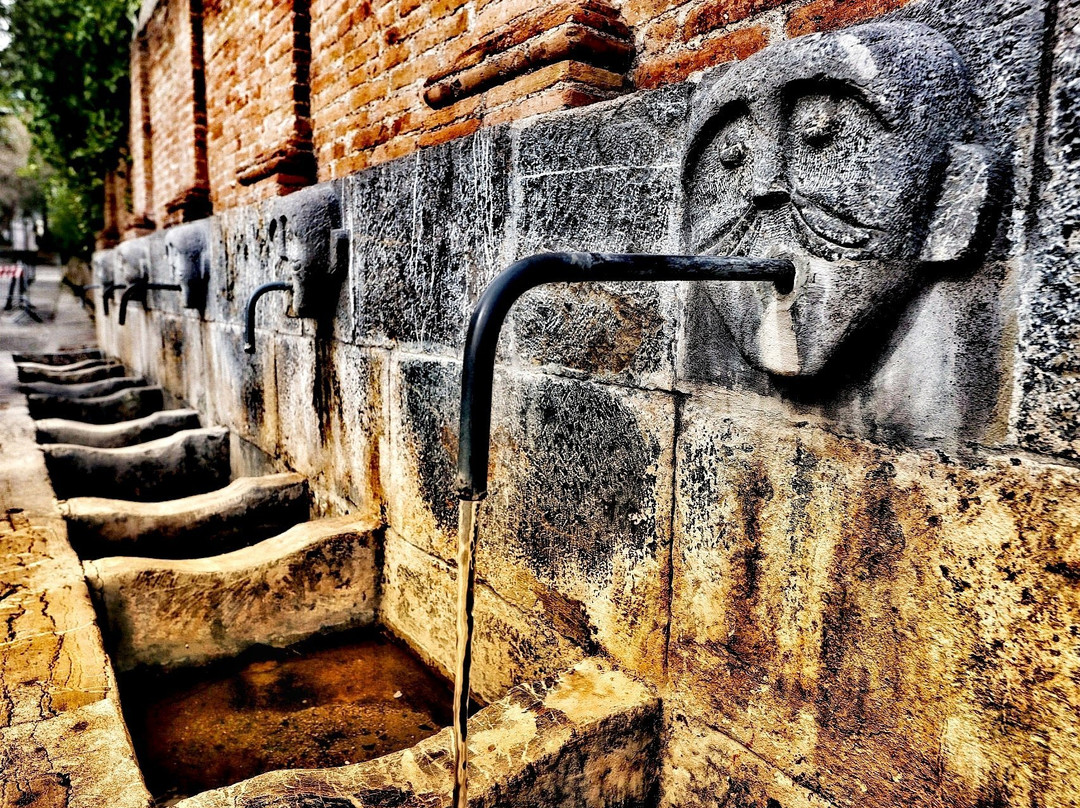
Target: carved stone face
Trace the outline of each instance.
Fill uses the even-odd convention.
[[[887,309],[905,304],[927,262],[953,261],[962,256],[973,240],[988,193],[989,164],[980,148],[970,145],[971,97],[966,71],[957,53],[941,35],[919,24],[880,23],[779,43],[738,64],[699,91],[683,173],[686,206],[684,237],[689,252],[791,258],[797,267],[795,288],[785,295],[768,283],[710,283],[708,291],[742,353],[753,366],[778,376],[810,376],[823,369],[839,348]]]
[[[208,281],[208,220],[202,220],[170,228],[166,233],[166,255],[174,276],[179,282],[182,288],[183,302],[184,307],[202,310],[205,306]]]
[[[277,259],[292,281],[294,290],[292,307],[294,316],[311,317],[332,309],[335,301],[331,296],[335,285],[340,279],[337,275],[337,253],[333,247],[334,234],[341,223],[340,200],[332,187],[324,185],[303,190],[272,202],[269,234]]]

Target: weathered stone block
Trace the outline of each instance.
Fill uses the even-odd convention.
[[[523,612],[541,619],[589,654],[603,648],[627,668],[649,678],[658,677],[662,667],[666,611],[662,582],[668,567],[670,480],[676,406],[669,395],[515,372],[497,374],[493,422],[491,494],[481,507],[477,574]],[[454,486],[457,433],[458,367],[455,363],[402,359],[391,368],[391,445],[385,482],[388,522],[403,538],[447,561],[456,555],[457,501]]]
[[[1080,669],[1077,531],[1080,526],[1080,473],[1006,457],[965,464],[934,453],[899,453],[809,427],[785,427],[764,413],[733,414],[727,401],[694,400],[685,409],[678,451],[669,675],[673,710],[711,725],[835,805],[950,804],[1070,804],[1080,792],[1075,729],[1080,711],[1075,685]]]
[[[243,437],[272,454],[276,454],[278,435],[278,396],[273,343],[269,341],[264,348],[253,355],[244,353],[242,327],[214,324],[209,328],[205,342],[206,371],[201,384],[205,389],[209,421],[227,426]]]
[[[98,808],[106,804],[118,808],[150,808],[152,801],[143,783],[119,709],[113,700],[99,702],[48,720],[0,730],[0,765],[4,774],[0,779],[0,804],[33,808]]]
[[[1020,289],[1019,399],[1016,410],[1016,428],[1020,443],[1031,450],[1080,459],[1080,404],[1075,377],[1080,369],[1080,307],[1073,292],[1077,282],[1076,264],[1080,241],[1080,157],[1076,146],[1080,136],[1080,5],[1070,2],[1058,5],[1053,51],[1046,55],[1051,64],[1043,138],[1040,153],[1042,174],[1032,216],[1031,249],[1024,257]]]
[[[821,796],[800,785],[747,748],[702,722],[686,716],[668,714],[665,726],[666,746],[660,792],[662,808],[685,807],[711,805],[774,808],[831,808],[831,804]]]
[[[346,221],[351,232],[356,341],[362,344],[406,343],[439,349],[461,347],[472,299],[502,265],[501,249],[508,206],[506,180],[509,169],[510,138],[506,128],[493,127],[457,142],[424,150],[404,159],[372,168],[346,180]]]
[[[537,120],[516,132],[515,169],[512,228],[517,240],[511,245],[515,258],[546,251],[664,252],[675,250],[671,225],[678,200],[678,160],[688,112],[686,87],[675,87]],[[674,284],[590,284],[546,287],[529,293],[514,307],[507,330],[513,337],[511,352],[532,364],[549,365],[603,378],[609,377],[647,386],[670,386],[673,380],[677,290]]]
[[[454,567],[388,530],[385,541],[379,614],[380,622],[405,641],[428,663],[449,677],[455,668],[457,585]],[[512,686],[551,675],[586,656],[581,647],[565,637],[542,616],[521,611],[481,581],[476,588],[475,627],[471,681],[473,694],[482,701],[501,699]]]
[[[379,514],[380,495],[380,443],[383,430],[383,381],[385,362],[378,353],[325,337],[307,338],[279,337],[274,345],[280,427],[276,449],[265,447],[288,466],[308,476],[317,492],[325,492],[338,501],[327,506],[332,510],[335,506],[356,514],[356,507],[373,518]]]

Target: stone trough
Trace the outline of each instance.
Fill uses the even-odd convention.
[[[20,392],[63,398],[82,399],[102,397],[125,389],[148,386],[147,379],[140,377],[119,376],[92,381],[76,383],[42,381],[28,383],[20,385]]]
[[[309,513],[309,494],[306,480],[300,474],[283,473],[268,476],[238,479],[221,489],[184,498],[152,503],[90,497],[75,497],[61,504],[61,510],[67,521],[69,538],[81,558],[123,555],[137,555],[155,558],[185,558],[214,555],[262,541],[282,529],[306,520]]]
[[[104,357],[102,351],[98,349],[79,349],[70,351],[42,353],[26,352],[13,354],[13,361],[18,365],[24,365],[28,364],[71,369],[79,367],[86,367],[85,363],[91,361],[103,361]]]
[[[164,390],[158,386],[131,387],[101,396],[80,399],[54,395],[32,394],[27,397],[30,414],[33,419],[62,418],[96,424],[108,424],[143,417],[164,409]]]
[[[303,642],[359,627],[377,627],[383,531],[373,522],[342,517],[305,523],[255,545],[216,557],[171,561],[116,556],[83,563],[121,681],[121,692],[144,693],[157,673],[225,664],[265,648],[290,648],[285,659],[304,658]],[[660,717],[659,700],[647,688],[599,659],[586,659],[570,670],[546,680],[516,687],[470,718],[472,806],[647,806],[656,800]],[[425,724],[430,737],[377,758],[270,771],[171,803],[185,808],[328,805],[449,806],[453,762],[449,730]],[[281,663],[271,660],[248,665],[232,691],[244,706],[231,705],[212,718],[225,734],[258,708],[289,698],[280,692],[284,680],[308,694],[304,678],[274,678]],[[340,683],[349,696],[336,707],[304,702],[281,725],[323,715],[315,724],[302,723],[305,733],[330,745],[342,711],[377,698],[364,680]],[[253,750],[225,747],[205,763],[216,768],[222,759],[251,756]],[[153,771],[176,762],[155,760],[155,741],[139,757]],[[403,683],[388,704],[408,711],[411,695]],[[148,717],[149,725],[167,721],[177,706],[166,700],[164,711]],[[141,716],[128,710],[128,725],[145,726]],[[199,742],[195,729],[180,748]],[[200,679],[200,692],[216,685]]]
[[[38,443],[63,443],[102,448],[117,448],[150,441],[168,436],[183,430],[200,428],[200,416],[195,410],[185,409],[162,410],[140,418],[108,424],[93,424],[65,419],[43,419],[36,422]]]
[[[75,496],[107,496],[126,499],[157,501],[203,493],[227,485],[230,473],[229,434],[224,428],[186,430],[145,443],[119,448],[101,448],[67,444],[50,444],[43,447],[49,474],[58,497],[65,499]]]
[[[79,363],[82,367],[65,367],[57,368],[46,365],[23,364],[18,367],[18,379],[19,383],[49,382],[67,384],[74,384],[97,381],[108,378],[123,376],[126,371],[121,363],[109,363],[102,360],[88,360],[84,363]]]

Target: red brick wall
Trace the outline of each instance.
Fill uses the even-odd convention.
[[[206,89],[208,183],[215,209],[224,209],[280,193],[313,181],[340,177],[424,146],[461,136],[481,126],[590,102],[636,87],[649,88],[682,80],[698,70],[749,55],[777,39],[854,24],[897,8],[908,0],[608,0],[632,29],[636,56],[625,77],[574,60],[543,66],[438,110],[423,101],[424,81],[495,30],[545,6],[535,0],[206,0],[202,18]],[[183,60],[193,59],[191,18],[180,12],[188,0],[162,0],[133,46],[132,179],[136,213],[145,209],[160,223],[169,223],[166,203],[184,188],[200,182],[194,139],[202,128],[192,121],[190,73]],[[139,89],[152,87],[148,111],[153,137],[141,137]],[[138,59],[140,41],[147,51]]]
[[[129,179],[132,211],[136,220],[144,227],[149,224],[153,205],[153,167],[152,132],[149,114],[149,94],[146,68],[148,57],[148,40],[139,33],[133,41],[130,54],[131,92],[129,135],[131,166]]]
[[[226,208],[311,182],[311,130],[307,72],[311,54],[308,39],[309,14],[306,0],[206,0],[203,19],[208,129],[207,145],[211,193],[214,208]]]
[[[151,182],[153,190],[152,218],[158,227],[196,218],[208,212],[208,183],[205,148],[206,116],[201,92],[202,74],[202,44],[198,29],[201,19],[200,0],[166,0],[159,4],[141,32],[147,43],[146,68],[150,123],[153,141],[153,164]]]

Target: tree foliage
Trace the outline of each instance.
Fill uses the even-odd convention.
[[[77,232],[87,248],[88,234],[101,227],[102,183],[105,173],[118,165],[127,140],[129,47],[138,0],[3,0],[0,4],[0,25],[5,26],[9,42],[0,53],[0,89],[25,122],[39,158],[51,167],[45,199],[62,202],[63,216],[78,211],[83,220],[80,227],[68,228],[68,237]]]

